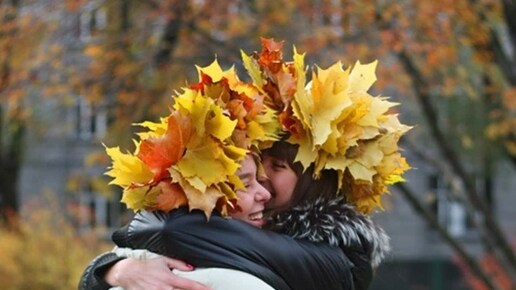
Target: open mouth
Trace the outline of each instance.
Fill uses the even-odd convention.
[[[258,212],[254,213],[253,213],[249,215],[249,220],[254,221],[261,221],[263,218],[263,211]]]

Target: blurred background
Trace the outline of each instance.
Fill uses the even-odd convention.
[[[397,108],[403,123],[415,126],[401,142],[412,168],[406,177],[408,182],[393,189],[384,201],[385,209],[372,217],[391,236],[392,252],[376,273],[372,289],[408,289],[427,290],[450,289],[516,289],[516,146],[516,0],[510,0],[291,0],[260,1],[253,0],[0,0],[0,289],[74,289],[86,264],[96,255],[111,248],[110,233],[132,216],[119,201],[121,192],[108,184],[104,173],[109,163],[102,144],[132,150],[133,124],[145,120],[155,120],[167,113],[173,91],[198,79],[195,65],[206,66],[216,57],[224,68],[234,65],[241,72],[240,50],[250,53],[260,50],[260,36],[285,41],[285,59],[290,59],[292,47],[307,53],[306,64],[325,67],[339,60],[347,67],[359,60],[363,63],[379,60],[373,95],[383,95],[400,104]]]

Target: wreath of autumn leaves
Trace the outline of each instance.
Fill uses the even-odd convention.
[[[396,114],[389,112],[396,105],[383,97],[374,97],[367,92],[376,79],[375,72],[376,62],[364,65],[358,62],[351,68],[343,69],[340,61],[326,69],[316,68],[308,82],[303,53],[299,54],[294,47],[293,61],[283,61],[283,42],[262,38],[262,52],[249,55],[242,52],[242,59],[251,81],[245,82],[239,80],[233,68],[223,71],[216,60],[206,68],[197,67],[200,81],[175,96],[170,115],[161,119],[161,123],[145,122],[137,124],[147,130],[139,134],[139,141],[135,141],[136,149],[134,153],[122,153],[118,147],[106,149],[112,160],[112,167],[106,174],[114,178],[111,183],[124,188],[122,202],[135,211],[143,209],[168,211],[183,205],[204,211],[208,218],[215,207],[224,214],[238,209],[236,191],[245,187],[235,174],[247,153],[267,147],[286,133],[288,142],[299,145],[296,159],[306,168],[314,162],[316,178],[322,170],[335,169],[340,177],[339,189],[361,212],[368,213],[381,206],[381,196],[388,192],[388,185],[403,181],[402,175],[410,168],[397,145],[399,138],[411,128],[400,123]]]
[[[140,141],[135,141],[136,149],[134,153],[122,153],[118,147],[106,149],[112,160],[112,167],[106,174],[114,178],[110,183],[120,186],[124,189],[122,200],[128,207],[136,211],[143,209],[168,211],[187,204],[190,209],[200,209],[209,217],[216,206],[224,215],[233,210],[238,210],[236,190],[245,189],[241,180],[235,175],[242,161],[250,150],[257,150],[278,139],[279,126],[273,110],[262,104],[263,97],[253,86],[240,81],[233,68],[224,72],[216,60],[210,66],[203,68],[198,67],[199,83],[183,89],[182,93],[175,96],[171,114],[158,123],[146,122],[138,124],[148,130],[139,134]]]
[[[306,168],[315,163],[315,177],[324,169],[336,170],[340,177],[339,189],[346,195],[348,202],[353,203],[362,213],[369,213],[377,208],[382,208],[381,196],[388,192],[388,186],[405,180],[401,176],[410,168],[397,144],[401,136],[412,128],[400,123],[397,114],[390,112],[390,108],[398,105],[380,96],[374,97],[367,92],[376,80],[375,71],[377,62],[363,65],[358,61],[353,67],[344,69],[339,61],[326,69],[316,68],[311,75],[311,81],[307,81],[307,73],[304,61],[304,54],[299,54],[294,47],[293,61],[285,62],[282,58],[283,43],[267,39],[262,39],[262,52],[251,57],[242,54],[243,62],[255,86],[260,87],[267,97],[266,103],[270,103],[278,113],[280,123],[289,136],[288,142],[299,145],[296,159]]]

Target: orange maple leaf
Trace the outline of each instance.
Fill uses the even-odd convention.
[[[246,107],[248,111],[248,116],[249,120],[254,118],[264,110],[264,96],[262,95],[256,94],[258,95],[253,96],[253,98],[248,97],[247,95],[245,96],[246,100],[251,100],[246,102],[250,103],[249,104],[248,108],[246,105]]]
[[[284,129],[294,136],[296,136],[303,132],[302,124],[299,121],[299,120],[294,117],[290,106],[285,111],[281,112],[278,117],[280,122]]]
[[[247,111],[245,107],[245,105],[243,101],[238,99],[232,99],[234,100],[230,100],[227,104],[227,108],[232,118],[237,120],[237,127],[241,129],[245,129],[246,125],[245,118],[247,115]]]
[[[189,118],[181,116],[178,112],[174,112],[168,119],[168,126],[165,134],[158,138],[150,138],[142,141],[140,145],[138,156],[149,168],[154,173],[153,184],[169,176],[168,169],[171,166],[177,163],[183,155],[184,151],[192,133],[192,126],[191,121]]]
[[[268,79],[266,83],[263,88],[263,89],[267,94],[267,96],[270,100],[270,106],[277,111],[283,111],[285,107],[285,104],[282,99],[278,86],[269,79]]]
[[[286,63],[283,59],[282,52],[283,46],[283,42],[276,42],[272,39],[261,38],[262,50],[259,55],[255,55],[256,60],[266,80],[262,88],[267,94],[272,101],[272,107],[278,111],[283,111],[290,103],[291,99],[295,93],[297,88],[295,68],[292,63]]]
[[[262,50],[260,54],[258,59],[258,63],[262,66],[268,68],[271,73],[275,74],[281,70],[283,63],[282,58],[283,42],[276,42],[272,39],[261,38]]]
[[[156,198],[156,205],[148,210],[159,210],[167,212],[171,210],[175,209],[188,203],[185,193],[181,186],[177,183],[172,183],[168,180],[169,181],[164,181],[160,182],[158,186],[161,190],[160,194]]]
[[[190,88],[197,91],[201,91],[203,94],[206,85],[210,85],[214,83],[213,82],[212,78],[208,75],[202,72],[201,71],[200,78],[200,82],[192,85],[191,84]]]

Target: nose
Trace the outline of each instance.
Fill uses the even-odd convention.
[[[258,182],[257,195],[256,193],[255,197],[257,201],[266,202],[270,200],[271,198],[271,193],[263,186],[261,182]]]

